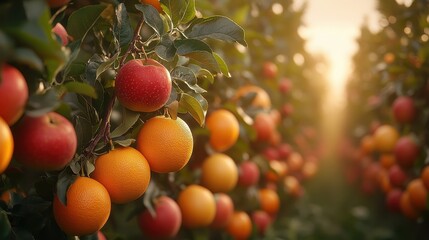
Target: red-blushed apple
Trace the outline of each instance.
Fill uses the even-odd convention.
[[[251,214],[251,218],[260,236],[264,236],[268,227],[269,227],[272,222],[272,219],[270,215],[266,212],[261,210],[257,210]]]
[[[210,226],[215,229],[223,228],[225,227],[232,216],[234,212],[234,204],[230,196],[224,193],[218,193],[214,195],[216,203],[216,212],[215,217],[213,221]]]
[[[262,67],[264,68],[262,69],[264,77],[271,79],[275,78],[277,76],[278,72],[278,68],[276,64],[272,62],[268,61],[264,63]]]
[[[143,233],[149,237],[157,239],[172,238],[177,235],[181,225],[182,221],[182,217],[180,209],[177,203],[172,199],[166,196],[162,196],[155,200],[155,214],[153,217],[147,209],[141,213],[138,217],[138,224]]]
[[[282,93],[286,93],[290,92],[291,88],[292,90],[293,85],[292,81],[290,79],[286,78],[282,78],[279,83],[279,91]]]
[[[24,116],[22,120],[13,129],[13,133],[15,144],[15,148],[14,155],[17,160],[26,166],[41,170],[49,171],[60,170],[66,166],[72,159],[76,151],[77,145],[77,138],[75,130],[72,124],[66,118],[59,114],[54,112],[51,112],[38,117]]]
[[[64,46],[65,46],[69,43],[68,34],[66,30],[62,24],[61,23],[57,23],[52,29],[52,32],[58,36],[61,40],[61,44]]]
[[[278,150],[274,147],[268,147],[264,149],[263,154],[266,159],[270,161],[273,160],[279,160],[279,154]]]
[[[399,96],[394,102],[392,107],[393,115],[396,121],[403,124],[410,123],[415,119],[417,111],[415,106],[414,101],[411,97],[405,96]]]
[[[280,132],[276,129],[275,128],[271,135],[268,141],[268,143],[272,146],[277,146],[281,143],[282,139],[282,136]]]
[[[419,146],[415,140],[412,137],[408,136],[404,136],[400,138],[399,138],[395,145],[394,152],[395,158],[397,163],[403,167],[408,168],[412,166],[417,158],[418,158],[420,150]]]
[[[293,105],[289,103],[284,103],[286,104],[282,105],[281,110],[280,110],[284,118],[289,117],[293,114],[294,110],[294,109]]]
[[[297,152],[293,152],[289,157],[287,160],[287,164],[290,171],[295,173],[300,171],[302,169],[304,162],[304,160],[301,154]]]
[[[389,178],[391,183],[393,187],[400,187],[404,186],[408,178],[407,174],[404,171],[399,165],[395,164],[389,170]]]
[[[171,77],[169,71],[160,63],[152,59],[135,59],[130,61],[121,67],[116,77],[115,88],[117,98],[123,106],[133,111],[142,112],[152,112],[158,110],[166,104],[170,95],[172,87]]]
[[[63,6],[67,4],[70,0],[47,0],[48,4],[51,8],[58,8]]]
[[[159,13],[162,13],[163,11],[162,6],[161,8],[160,0],[140,0],[141,3],[151,5],[155,8],[156,8]]]
[[[259,168],[256,163],[255,163],[251,161],[246,161],[242,163],[241,163],[239,167],[239,175],[238,184],[242,186],[247,187],[254,185],[259,181],[260,176],[260,172]]]
[[[291,154],[292,154],[293,150],[289,143],[283,143],[279,145],[277,149],[279,155],[279,159],[284,160],[288,159]]]
[[[387,193],[386,200],[386,204],[389,210],[393,212],[400,212],[401,208],[400,207],[400,203],[402,194],[402,190],[398,188],[394,188]]]
[[[19,70],[12,66],[4,63],[1,67],[0,94],[0,115],[3,119],[8,125],[12,125],[20,118],[24,111],[25,106],[28,98],[28,89],[27,84],[23,76]]]
[[[265,141],[269,140],[273,132],[274,132],[275,126],[270,115],[262,112],[257,114],[254,120],[253,127],[255,129],[257,137],[257,140],[261,141]]]

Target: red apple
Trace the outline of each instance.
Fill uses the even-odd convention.
[[[402,194],[402,190],[397,188],[395,188],[388,192],[387,196],[386,197],[386,204],[389,210],[393,212],[400,212],[401,210],[400,203]]]
[[[141,213],[138,217],[138,223],[140,228],[144,234],[152,238],[160,239],[165,238],[171,238],[175,236],[178,232],[180,228],[182,221],[182,217],[180,209],[177,203],[172,199],[166,196],[160,196],[155,202],[155,214],[153,217],[147,209]]]
[[[414,100],[410,97],[406,96],[402,96],[397,98],[394,102],[392,107],[393,113],[395,120],[402,124],[409,123],[410,123],[415,119],[416,115],[416,108],[414,102]]]
[[[263,73],[264,77],[269,78],[271,79],[276,77],[278,73],[278,68],[276,64],[268,61],[263,64]]]
[[[412,166],[417,158],[418,158],[420,150],[418,145],[414,139],[412,137],[408,136],[404,136],[400,138],[397,141],[394,149],[394,153],[397,163],[403,167],[408,168]]]
[[[268,147],[263,151],[263,155],[266,156],[264,157],[271,161],[272,160],[279,160],[279,151],[274,147]]]
[[[253,212],[251,216],[252,221],[254,224],[259,234],[259,235],[264,236],[267,229],[272,222],[271,216],[266,212],[261,210],[256,210],[258,211]]]
[[[215,193],[216,208],[216,212],[215,217],[213,221],[210,226],[216,229],[225,227],[232,216],[234,212],[234,205],[232,200],[227,194],[221,193],[217,193],[216,195]]]
[[[117,75],[115,85],[116,95],[120,103],[128,109],[139,112],[152,112],[158,110],[166,104],[170,95],[172,87],[171,77],[169,71],[160,63],[152,59],[136,59],[128,62],[120,69]]]
[[[284,117],[288,117],[292,115],[294,111],[294,109],[293,105],[289,103],[285,103],[281,108],[281,112]]]
[[[284,160],[288,159],[290,155],[291,155],[293,151],[292,147],[288,144],[286,143],[282,143],[282,144],[278,146],[277,150],[279,154],[279,158],[283,160]]]
[[[407,175],[399,165],[395,164],[389,170],[389,178],[392,185],[392,186],[397,187],[403,187],[408,177],[407,176]]]
[[[50,112],[42,116],[36,117],[25,116],[13,130],[15,146],[14,157],[15,155],[16,160],[27,166],[46,171],[59,170],[66,166],[72,159],[76,151],[77,143],[77,138],[75,130],[72,124],[65,118],[59,114],[54,112]]]
[[[260,141],[265,141],[269,140],[273,132],[274,132],[275,126],[269,114],[264,113],[260,112],[262,113],[257,114],[254,120],[253,126],[256,131],[257,139]]]
[[[70,0],[47,0],[48,4],[51,8],[58,8],[67,4]]]
[[[287,93],[292,89],[293,85],[292,81],[290,79],[286,78],[282,78],[279,83],[279,91],[282,93]]]
[[[61,40],[62,45],[65,46],[69,43],[68,34],[66,30],[62,24],[61,23],[57,23],[52,29],[52,32],[58,36]]]
[[[256,163],[249,161],[244,161],[246,162],[241,163],[239,169],[239,175],[238,184],[242,186],[248,187],[254,185],[259,182],[260,173],[259,169]]]
[[[22,74],[15,68],[7,64],[3,64],[1,67],[0,94],[0,117],[2,117],[8,125],[13,125],[21,116],[24,111],[24,108],[28,98],[28,89],[27,84]]]

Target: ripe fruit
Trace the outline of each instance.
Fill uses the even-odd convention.
[[[160,173],[175,172],[181,170],[188,162],[191,156],[193,149],[193,137],[189,127],[179,116],[176,120],[162,116],[158,116],[150,119],[144,123],[138,135],[136,144],[137,148],[147,160],[152,171]]]
[[[69,43],[68,34],[66,30],[62,24],[61,23],[57,23],[52,29],[52,32],[56,34],[61,40],[62,45],[65,46]]]
[[[242,211],[238,211],[233,213],[233,215],[228,223],[226,227],[226,231],[235,239],[246,239],[251,235],[252,229],[252,223],[250,218],[246,212]]]
[[[248,187],[257,184],[259,180],[260,175],[260,171],[259,168],[256,163],[255,163],[251,161],[246,161],[242,163],[241,162],[239,169],[239,173],[238,184],[242,186]]]
[[[426,209],[427,201],[427,191],[424,185],[422,180],[419,178],[413,180],[408,184],[407,189],[407,193],[408,191],[410,201],[414,208],[418,210],[424,210]]]
[[[293,151],[292,147],[289,144],[285,143],[281,143],[283,144],[279,145],[277,151],[278,149],[279,158],[283,160],[284,160],[288,159],[290,155],[291,155]]]
[[[401,190],[396,188],[389,191],[386,198],[386,203],[389,210],[393,212],[400,212],[401,210],[400,201],[401,203],[401,198],[402,194],[403,194]]]
[[[139,112],[152,112],[158,110],[166,104],[170,96],[172,85],[170,73],[162,64],[152,59],[134,59],[122,66],[117,75],[115,86],[116,95],[120,103],[128,109]]]
[[[375,143],[373,137],[371,135],[367,135],[362,138],[360,146],[361,150],[366,154],[371,154],[375,149]]]
[[[207,189],[201,186],[197,185],[191,185],[186,188],[180,192],[179,196],[177,201],[181,211],[182,215],[182,222],[184,226],[188,228],[192,228],[205,227],[210,225],[215,217],[216,211],[216,203],[213,194]]]
[[[279,155],[279,151],[274,147],[267,147],[263,152],[263,154],[266,159],[271,161],[272,160],[279,160],[280,156]]]
[[[201,182],[203,186],[207,187],[210,191],[215,192],[227,192],[231,190],[236,186],[238,178],[238,170],[236,165],[233,159],[226,155],[221,153],[217,153],[210,156],[205,159],[202,165],[201,172]]]
[[[289,157],[287,160],[288,169],[293,172],[297,172],[301,170],[304,163],[304,160],[300,153],[296,152],[293,152]]]
[[[290,103],[287,103],[283,104],[280,110],[282,115],[284,116],[282,117],[289,117],[293,114],[294,110],[294,108],[292,104]]]
[[[253,85],[247,85],[239,88],[236,93],[233,99],[238,100],[251,94],[251,93],[256,94],[250,104],[254,107],[257,108],[261,108],[265,110],[267,110],[271,108],[271,102],[270,97],[266,91],[260,87]]]
[[[425,166],[422,171],[420,177],[422,180],[426,188],[429,189],[429,166]]]
[[[398,187],[402,187],[405,183],[407,179],[407,175],[406,174],[398,165],[393,165],[389,170],[389,178],[392,185]]]
[[[161,8],[160,0],[141,0],[141,3],[151,5],[158,10],[159,13],[162,13],[163,11],[162,6]]]
[[[303,190],[300,183],[296,177],[294,176],[286,176],[283,181],[284,185],[284,189],[287,193],[296,198],[301,196],[303,194]]]
[[[278,72],[278,68],[276,64],[268,61],[264,63],[262,67],[263,67],[263,75],[267,78],[275,78],[277,76]]]
[[[12,157],[14,147],[14,143],[12,134],[9,127],[5,121],[0,117],[0,174],[2,174],[6,169],[8,167]]]
[[[112,202],[120,204],[132,201],[143,195],[149,185],[150,177],[150,170],[148,162],[140,152],[130,147],[124,148],[117,148],[97,158],[95,162],[95,171],[91,173],[91,177],[101,183],[109,193]]]
[[[386,169],[390,169],[396,162],[395,156],[392,154],[381,154],[379,160],[381,166]]]
[[[269,114],[261,112],[257,114],[254,120],[253,127],[255,129],[257,137],[257,140],[262,141],[268,141],[273,133],[275,129],[275,126]]]
[[[397,141],[399,137],[397,130],[393,127],[389,125],[383,125],[378,128],[377,129],[374,134],[374,138],[376,149],[381,152],[392,152]]]
[[[416,115],[416,108],[414,102],[414,101],[411,97],[405,96],[399,96],[394,102],[392,108],[393,114],[396,121],[403,124],[410,123],[415,119]]]
[[[401,211],[403,214],[405,216],[410,219],[416,219],[419,217],[419,213],[414,207],[411,203],[409,196],[409,193],[405,191],[402,195],[400,201],[400,205]]]
[[[279,91],[282,93],[287,93],[292,89],[293,85],[292,81],[290,79],[286,78],[282,78],[279,83]]]
[[[287,173],[288,169],[288,167],[285,162],[282,162],[277,160],[273,160],[269,162],[270,169],[265,173],[265,176],[267,180],[272,182],[276,182]]]
[[[302,168],[302,172],[304,179],[309,179],[315,176],[318,170],[318,166],[315,161],[306,161],[303,166]]]
[[[235,144],[239,136],[239,124],[235,116],[230,112],[224,109],[220,109],[213,112],[207,117],[206,124],[207,129],[210,131],[210,144],[214,150],[221,152],[226,150]]]
[[[213,228],[224,228],[227,224],[228,222],[231,218],[234,212],[234,204],[232,200],[227,194],[221,193],[217,193],[216,195],[215,193],[216,208],[216,212],[215,217],[213,221],[210,226]]]
[[[8,125],[13,125],[21,116],[28,98],[28,89],[27,84],[22,74],[15,68],[7,64],[3,64],[1,67],[0,95],[1,96],[0,107],[0,115]]]
[[[154,210],[156,215],[152,216],[148,209],[147,209],[140,214],[138,218],[138,223],[140,228],[144,234],[151,238],[157,239],[161,239],[172,238],[177,235],[180,228],[182,222],[182,218],[179,206],[177,204],[174,200],[166,196],[162,196],[155,200]]]
[[[54,197],[53,206],[53,211],[55,219],[58,225],[63,231],[69,235],[78,236],[88,235],[96,232],[102,228],[109,218],[111,208],[111,204],[109,194],[102,184],[90,178],[84,177],[78,177],[74,183],[70,187],[67,191],[67,205],[63,205],[57,196]]]
[[[70,0],[47,0],[48,4],[50,7],[51,8],[58,8],[67,4]]]
[[[54,112],[50,112],[42,116],[36,117],[25,116],[19,124],[14,129],[13,133],[15,144],[15,148],[14,155],[16,160],[29,167],[48,171],[59,170],[65,167],[72,159],[75,153],[77,146],[77,139],[75,130],[72,124],[60,114]]]
[[[272,220],[270,216],[267,212],[259,210],[258,210],[252,213],[252,221],[256,228],[259,234],[259,235],[264,236],[266,231],[270,224],[271,224]]]
[[[419,154],[419,147],[415,140],[411,137],[409,136],[405,136],[400,138],[399,139],[396,143],[394,150],[395,157],[398,164],[402,166],[407,168],[413,166],[413,165]]]
[[[259,192],[259,198],[260,208],[270,214],[276,214],[278,211],[280,207],[280,200],[278,195],[275,191],[271,189],[266,188],[264,189],[260,189]]]
[[[98,231],[97,234],[98,240],[107,240],[104,234],[100,231]]]

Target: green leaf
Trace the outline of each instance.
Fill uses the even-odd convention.
[[[88,161],[86,161],[85,164],[85,171],[88,176],[95,170],[95,166],[92,162]]]
[[[164,26],[163,21],[158,12],[153,6],[145,4],[136,4],[135,6],[137,10],[141,11],[143,14],[144,19],[146,24],[147,24],[156,32],[158,36],[162,36],[164,32]]]
[[[137,140],[133,139],[129,138],[131,139],[117,139],[113,140],[113,142],[123,147],[128,147],[132,145],[132,144]]]
[[[194,39],[187,39],[183,40],[174,40],[174,44],[177,50],[177,54],[180,55],[185,56],[193,60],[200,66],[212,71],[220,72],[220,69],[216,59],[212,53],[211,48],[207,44],[200,40]]]
[[[193,19],[194,19],[196,13],[195,4],[195,0],[161,0],[161,4],[162,2],[167,8],[167,13],[170,15],[173,22],[174,26],[176,26],[180,24],[185,24],[189,22]]]
[[[216,60],[221,71],[226,77],[231,77],[227,64],[225,62],[217,53],[213,52],[213,55]]]
[[[107,60],[107,61],[100,64],[96,71],[96,79],[98,79],[101,74],[110,68],[113,63],[119,58],[119,52],[117,52],[114,56]]]
[[[230,19],[226,17],[222,16],[214,16],[206,18],[200,18],[194,21],[189,28],[185,31],[185,35],[189,38],[202,39],[208,38],[227,41],[228,42],[235,42],[239,43],[244,46],[248,46],[245,40],[245,34],[244,30],[240,26]]]
[[[14,50],[13,61],[14,59],[14,61],[27,66],[31,68],[40,72],[44,72],[44,64],[42,60],[32,49],[26,48],[18,48]]]
[[[174,45],[173,38],[168,34],[164,34],[166,35],[163,35],[159,44],[155,47],[155,51],[158,56],[159,57],[164,60],[170,62],[174,59],[177,50]]]
[[[187,112],[191,114],[191,115],[197,122],[200,126],[203,126],[205,121],[206,110],[204,109],[202,104],[194,97],[186,93],[182,93],[180,98],[179,105],[179,112]]]
[[[172,78],[187,82],[188,83],[192,85],[194,85],[197,83],[197,79],[192,69],[187,67],[182,66],[178,66],[172,70],[170,74]]]
[[[68,34],[76,40],[81,39],[92,29],[101,16],[101,13],[106,9],[106,5],[91,5],[83,7],[73,12],[70,16],[68,20],[67,29]]]
[[[205,69],[201,68],[198,72],[197,74],[197,78],[200,78],[206,80],[212,84],[214,83],[214,78],[213,74],[212,74],[208,71]]]
[[[30,96],[26,107],[26,114],[33,117],[40,116],[44,114],[52,111],[56,109],[61,103],[58,98],[58,94],[56,89],[52,88],[43,93],[44,94],[34,94]]]
[[[111,136],[112,138],[119,137],[125,134],[129,129],[133,127],[138,120],[140,116],[140,113],[129,110],[124,107],[122,109],[122,121],[119,125],[119,126],[115,128],[116,129],[111,132]]]
[[[9,239],[9,235],[10,235],[12,229],[6,212],[2,210],[0,210],[0,239]]]
[[[57,196],[62,204],[67,205],[67,192],[70,186],[74,183],[77,178],[77,175],[73,174],[73,173],[70,168],[67,167],[59,174],[58,179],[56,186],[57,190]]]
[[[116,14],[116,20],[114,26],[114,33],[121,47],[127,46],[132,40],[134,34],[132,29],[130,23],[126,7],[125,7],[124,3],[120,3],[116,8],[115,10]]]
[[[71,92],[80,94],[88,96],[93,98],[97,98],[97,94],[94,87],[86,83],[74,81],[70,82],[68,82],[63,85],[64,88],[67,89],[68,92]]]

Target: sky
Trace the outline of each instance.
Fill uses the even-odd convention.
[[[301,6],[304,2],[308,2],[304,17],[304,27],[300,30],[300,34],[307,40],[306,49],[311,53],[323,54],[329,62],[330,68],[330,72],[327,73],[331,91],[330,94],[337,102],[341,102],[344,98],[343,91],[347,77],[352,68],[351,63],[351,57],[357,50],[357,46],[355,40],[360,34],[360,28],[365,21],[369,24],[370,29],[377,30],[379,17],[376,10],[376,0],[295,0],[296,7]]]

